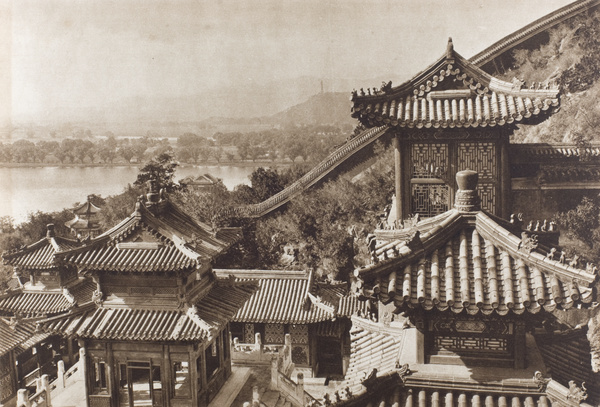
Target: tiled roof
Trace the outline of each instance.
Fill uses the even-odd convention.
[[[215,270],[218,277],[223,278],[233,274],[237,282],[254,281],[258,284],[258,289],[235,315],[233,320],[235,322],[272,323],[286,323],[290,324],[303,323],[314,323],[332,319],[335,311],[326,304],[315,305],[309,297],[312,281],[309,273],[294,271],[229,270]]]
[[[471,388],[445,388],[432,382],[424,386],[404,385],[396,373],[391,373],[383,377],[377,377],[374,385],[355,394],[350,398],[345,398],[340,402],[333,404],[335,406],[346,406],[411,407],[415,406],[424,407],[439,407],[443,406],[450,407],[458,406],[463,407],[506,407],[511,406],[540,407],[550,407],[552,403],[545,394],[534,391],[525,391],[521,393],[505,390],[488,391],[480,389],[475,385]]]
[[[528,88],[523,87],[521,83],[516,84],[505,82],[491,76],[456,53],[450,40],[447,52],[438,61],[406,83],[396,87],[385,85],[380,90],[355,92],[352,98],[353,105],[352,116],[368,127],[373,127],[387,124],[393,127],[420,128],[429,128],[480,127],[502,125],[523,121],[559,105],[558,89],[538,85]]]
[[[40,326],[43,331],[77,336],[83,338],[122,340],[171,341],[194,341],[207,339],[224,326],[253,291],[253,286],[234,287],[215,284],[207,295],[198,301],[196,305],[183,309],[149,309],[110,307],[97,307],[92,304],[82,307],[78,310],[41,321]]]
[[[546,163],[555,163],[559,160],[564,161],[579,162],[581,158],[592,159],[596,159],[600,158],[600,145],[595,144],[586,147],[582,147],[571,144],[558,144],[536,143],[527,143],[523,144],[511,144],[509,147],[509,154],[511,158],[511,163],[526,164],[541,162]]]
[[[0,312],[5,313],[21,313],[27,315],[50,315],[65,311],[71,308],[73,304],[66,295],[61,292],[54,292],[50,293],[44,292],[24,292],[20,291],[6,294],[0,297]]]
[[[76,207],[71,210],[77,215],[90,215],[95,214],[101,211],[101,210],[102,209],[95,205],[88,199],[87,201],[77,207]]]
[[[172,341],[203,340],[208,334],[209,326],[200,324],[186,312],[182,310],[161,310],[118,308],[96,308],[78,315],[67,317],[62,317],[48,323],[46,329],[52,332],[72,334],[82,338],[130,340],[168,340]]]
[[[344,380],[344,385],[352,387],[359,384],[375,367],[381,375],[382,373],[395,371],[400,355],[404,332],[402,329],[392,330],[388,329],[388,331],[382,329],[374,323],[357,317],[352,317],[352,327],[350,331],[351,343],[351,353],[348,368]]]
[[[21,249],[11,252],[7,252],[2,255],[5,264],[30,270],[37,269],[51,269],[57,267],[54,256],[57,252],[72,249],[81,246],[79,242],[61,237],[54,236],[50,237],[45,237],[38,241]]]
[[[1,319],[0,320],[0,356],[4,355],[8,352],[14,349],[18,354],[45,339],[50,335],[47,333],[40,333],[36,332],[36,327],[34,322],[19,321],[13,326]]]
[[[552,260],[526,236],[518,237],[484,212],[461,212],[453,209],[439,224],[420,235],[416,232],[413,239],[383,242],[376,249],[377,262],[367,267],[358,270],[359,275],[373,287],[375,294],[385,303],[392,301],[399,307],[460,311],[466,310],[470,314],[497,312],[502,315],[511,311],[518,314],[528,311],[535,314],[543,309],[549,311],[559,308],[567,309],[579,304],[589,304],[593,299],[593,284],[597,277],[593,272],[582,269],[575,263],[559,261],[559,252]]]
[[[573,380],[576,384],[580,385],[583,381],[587,390],[588,396],[587,403],[594,405],[600,405],[600,373],[594,373],[592,369],[590,344],[587,338],[585,329],[580,329],[572,332],[561,334],[536,335],[536,341],[539,350],[553,380],[557,381],[565,387],[569,388],[569,381]]]
[[[16,291],[10,291],[0,296],[0,313],[11,314],[17,313],[30,316],[51,315],[66,311],[74,307],[76,304],[81,305],[91,301],[91,295],[96,286],[94,282],[89,279],[85,279],[65,290],[57,291],[37,291],[24,289]]]
[[[218,255],[241,237],[241,232],[237,229],[225,229],[212,234],[207,225],[200,224],[171,204],[167,201],[158,203],[154,210],[149,210],[144,203],[138,202],[136,209],[130,216],[114,227],[91,241],[83,247],[59,254],[65,262],[76,265],[81,269],[92,271],[151,272],[166,272],[182,270],[193,267]]]

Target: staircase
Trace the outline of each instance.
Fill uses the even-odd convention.
[[[295,197],[321,180],[358,152],[385,134],[388,129],[387,125],[365,130],[359,135],[337,149],[333,152],[320,163],[295,182],[278,193],[260,203],[236,208],[229,208],[224,211],[224,216],[249,218],[260,217],[272,211],[285,204]]]

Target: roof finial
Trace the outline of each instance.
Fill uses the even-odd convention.
[[[447,59],[451,59],[453,56],[453,44],[452,39],[453,38],[449,37],[447,47]]]
[[[55,233],[54,228],[55,225],[52,223],[48,224],[47,225],[47,230],[46,237],[51,238],[51,237],[55,237]]]
[[[455,196],[455,208],[460,211],[471,212],[480,210],[480,200],[476,189],[478,181],[478,172],[471,170],[466,170],[460,171],[456,174],[456,181],[458,185],[458,189]]]

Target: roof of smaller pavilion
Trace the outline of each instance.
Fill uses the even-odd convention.
[[[328,284],[321,284],[313,282],[312,273],[304,271],[274,270],[253,270],[219,269],[214,271],[221,280],[232,275],[236,282],[254,282],[258,283],[258,289],[235,315],[231,321],[238,322],[259,323],[300,324],[316,323],[330,320],[338,316],[349,316],[358,311],[366,312],[367,304],[356,297],[347,294],[347,290]],[[314,290],[317,285],[320,289]]]
[[[36,324],[32,321],[16,320],[12,319],[7,321],[0,317],[0,356],[4,355],[10,351],[14,350],[18,355],[38,343],[47,338],[50,334],[36,331]]]
[[[594,283],[597,277],[596,269],[589,263],[584,270],[576,258],[568,260],[562,257],[560,252],[538,245],[536,232],[522,231],[520,237],[514,233],[521,228],[494,217],[479,209],[467,211],[453,209],[435,218],[421,222],[426,227],[421,231],[418,223],[408,238],[379,242],[373,254],[375,263],[357,270],[355,274],[373,287],[373,294],[386,304],[393,301],[396,307],[459,312],[465,311],[470,314],[498,314],[551,311],[557,308],[568,309],[574,306],[593,303],[594,295]]]
[[[553,380],[555,380],[563,386],[568,387],[571,380],[578,384],[585,383],[588,395],[586,402],[593,405],[600,405],[600,372],[594,372],[592,367],[591,358],[591,348],[589,339],[586,335],[588,329],[576,329],[572,331],[542,334],[537,334],[536,339],[537,345],[544,362],[549,370]]]
[[[235,313],[255,290],[255,286],[251,284],[228,284],[224,282],[217,282],[204,297],[180,308],[133,308],[90,304],[77,310],[39,321],[39,329],[44,332],[72,335],[76,337],[103,340],[154,341],[201,341],[210,339],[227,324]]]
[[[56,236],[54,232],[54,225],[48,225],[48,230],[46,236],[36,242],[21,248],[8,252],[3,253],[2,256],[4,263],[11,266],[28,270],[47,270],[56,268],[57,264],[54,257],[56,253],[79,247],[83,244],[78,241]]]
[[[8,314],[12,315],[17,314],[30,317],[52,315],[63,312],[91,301],[93,292],[97,285],[90,278],[80,279],[80,280],[73,284],[58,290],[49,290],[29,289],[26,287],[8,291],[0,295],[0,314]]]
[[[459,128],[497,126],[526,121],[531,118],[542,118],[543,113],[559,105],[559,87],[549,84],[533,84],[526,88],[521,81],[507,82],[491,76],[455,52],[450,38],[446,53],[434,63],[408,81],[393,88],[390,81],[379,89],[354,91],[352,95],[352,117],[359,119],[362,124],[368,127],[375,127],[387,124],[393,127],[408,128]]]
[[[157,272],[172,272],[197,267],[203,262],[209,261],[220,254],[241,238],[241,230],[236,228],[226,228],[214,231],[207,225],[195,220],[162,196],[159,202],[137,202],[134,212],[114,227],[88,242],[85,246],[60,253],[60,258],[67,263],[77,265],[81,270],[92,271],[110,271],[140,273]]]
[[[88,199],[83,203],[72,209],[72,212],[77,215],[92,215],[97,213],[101,211],[101,208],[95,205],[91,202],[91,196],[88,196]]]

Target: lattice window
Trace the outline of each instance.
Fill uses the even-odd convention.
[[[157,295],[175,295],[177,294],[177,290],[176,288],[164,287],[155,287],[154,290],[154,294]]]
[[[292,343],[299,344],[308,344],[308,325],[290,325],[289,332],[291,337]]]
[[[284,344],[284,325],[280,324],[265,324],[265,333],[264,344]]]
[[[411,157],[412,173],[412,178],[444,178],[446,174],[449,161],[448,160],[448,145],[439,143],[435,144],[423,144],[417,143],[412,145]]]
[[[150,295],[150,297],[153,293],[152,287],[131,287],[130,290],[130,294],[133,295]]]
[[[425,217],[434,216],[446,212],[449,207],[449,189],[447,185],[443,184],[412,184],[411,189],[412,205],[411,212],[416,214],[417,213]]]
[[[293,345],[292,348],[292,362],[296,364],[302,365],[306,365],[309,363],[308,350],[308,346],[300,345]]]
[[[495,192],[495,185],[492,183],[479,182],[477,186],[477,190],[481,201],[481,208],[491,213],[495,213],[496,209]]]
[[[254,343],[255,341],[254,334],[255,336],[254,324],[250,323],[245,323],[244,326],[244,343]]]
[[[436,336],[434,339],[434,351],[449,351],[453,352],[468,351],[484,351],[487,353],[501,353],[505,354],[509,351],[508,344],[508,340],[504,338],[494,338],[470,336]]]
[[[469,143],[459,143],[458,150],[458,171],[469,169],[477,171],[480,179],[496,179],[497,171],[496,149],[494,143],[486,142],[473,142]]]

